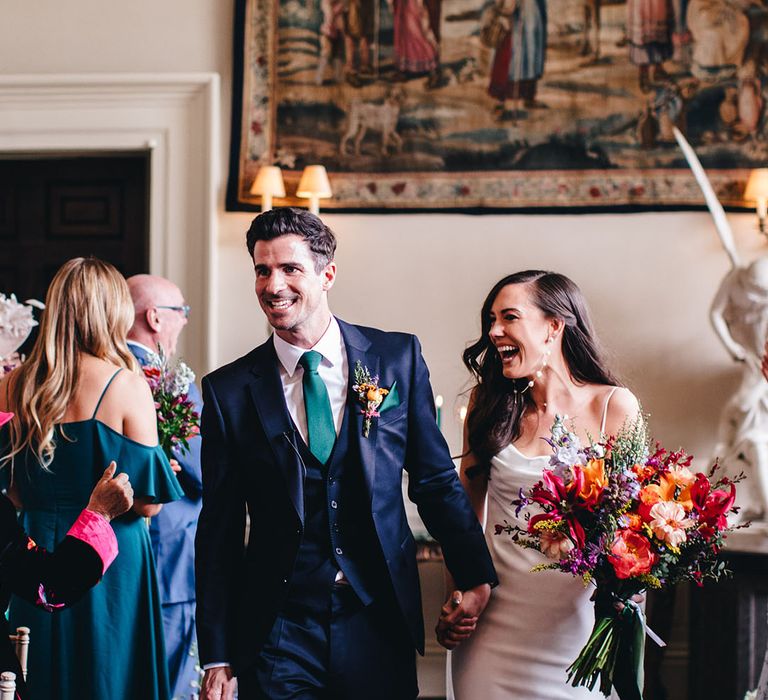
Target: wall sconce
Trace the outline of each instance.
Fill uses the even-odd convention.
[[[272,209],[272,197],[285,197],[285,189],[281,169],[277,166],[261,166],[253,183],[250,189],[250,194],[261,196],[261,211],[264,212]]]
[[[766,234],[766,216],[768,212],[768,168],[753,169],[750,174],[744,195],[744,199],[748,201],[755,202],[760,234]]]
[[[319,198],[330,198],[332,195],[332,191],[325,167],[321,165],[309,165],[304,168],[297,190],[296,196],[302,198],[309,198],[309,211],[316,215],[319,215]]]

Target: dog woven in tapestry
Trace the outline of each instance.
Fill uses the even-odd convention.
[[[768,6],[761,0],[485,0],[340,0],[237,0],[232,149],[227,203],[230,210],[254,209],[259,200],[248,192],[260,165],[278,164],[284,171],[289,204],[304,165],[318,163],[327,166],[335,197],[323,201],[323,209],[356,210],[504,209],[606,207],[670,208],[702,205],[701,194],[674,140],[673,125],[681,129],[696,150],[721,201],[739,205],[748,170],[768,162],[764,85],[768,71]]]

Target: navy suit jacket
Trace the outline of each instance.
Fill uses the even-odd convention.
[[[174,449],[173,455],[182,468],[177,476],[185,496],[177,501],[165,504],[159,513],[150,520],[150,536],[155,557],[158,584],[162,603],[167,604],[195,601],[194,544],[197,522],[202,506],[202,479],[200,459],[201,451],[201,438],[196,436],[188,440],[189,450]],[[202,412],[202,402],[198,387],[193,382],[189,388],[189,397],[198,412]],[[148,358],[145,350],[129,341],[129,348],[142,366],[146,365]]]
[[[201,663],[228,662],[236,669],[254,662],[283,604],[304,525],[302,465],[289,439],[294,430],[284,396],[272,338],[251,352],[205,377],[202,382],[204,405],[202,422],[203,506],[196,539],[197,623]],[[428,371],[416,336],[355,326],[339,321],[349,363],[350,441],[357,441],[373,522],[400,610],[416,648],[423,653],[424,635],[415,542],[407,522],[402,493],[402,470],[409,473],[409,493],[430,533],[441,543],[446,564],[462,590],[497,579],[480,526],[460,483],[444,439],[435,422],[434,405]],[[354,369],[358,360],[387,388],[396,382],[400,402],[374,419],[368,438],[363,437],[363,418],[356,395],[352,391]],[[246,544],[246,507],[251,520]]]

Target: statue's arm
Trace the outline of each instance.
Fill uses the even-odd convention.
[[[729,273],[723,281],[712,303],[710,310],[710,321],[716,333],[720,340],[734,360],[742,362],[746,360],[748,354],[744,347],[734,340],[731,334],[724,316],[724,312],[727,305],[732,284],[733,284],[733,273]]]

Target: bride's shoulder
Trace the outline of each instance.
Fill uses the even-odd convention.
[[[621,428],[625,422],[634,420],[640,412],[640,405],[636,396],[627,387],[604,387],[603,395],[605,422],[605,430],[606,434],[616,434]]]

